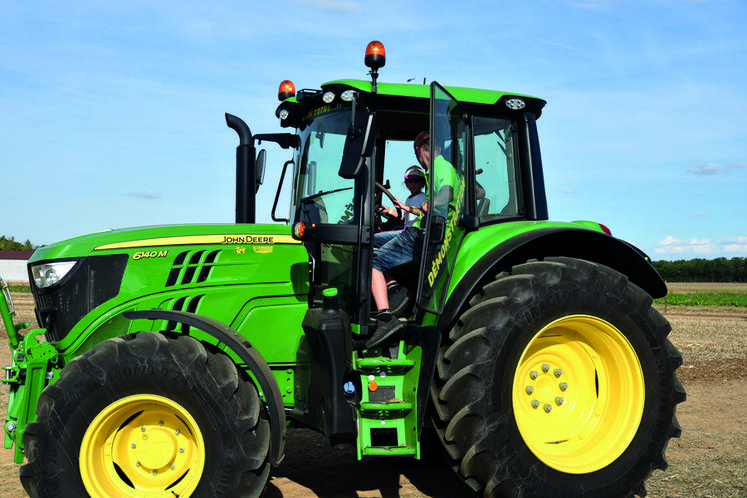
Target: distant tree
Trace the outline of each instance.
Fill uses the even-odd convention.
[[[22,243],[15,240],[13,236],[9,237],[4,236],[0,236],[0,250],[12,250],[16,251],[31,250],[38,248],[38,246],[34,246],[28,239]]]
[[[747,282],[747,259],[739,257],[729,259],[723,258],[717,258],[713,260],[708,260],[701,258],[697,258],[690,260],[666,261],[656,261],[652,263],[664,280],[671,282],[735,282],[742,283]]]

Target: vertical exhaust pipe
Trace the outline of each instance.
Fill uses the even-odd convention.
[[[256,203],[256,169],[255,165],[256,155],[253,137],[247,124],[239,117],[227,113],[225,114],[227,125],[237,133],[239,141],[236,151],[236,223],[255,223]]]

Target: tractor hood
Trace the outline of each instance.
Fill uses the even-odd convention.
[[[267,248],[279,244],[300,244],[291,237],[291,228],[282,225],[272,224],[261,225],[255,224],[187,224],[140,227],[108,230],[69,239],[37,249],[29,261],[29,265],[43,261],[65,259],[126,252],[134,256],[139,253],[145,253],[157,250],[167,250],[171,247],[200,245],[231,246],[250,248],[257,252],[267,251]]]

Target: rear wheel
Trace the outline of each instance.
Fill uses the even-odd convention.
[[[187,336],[170,339],[160,334],[145,332],[106,341],[67,365],[58,381],[47,388],[39,399],[37,420],[27,427],[23,440],[29,463],[21,468],[22,483],[30,496],[136,496],[140,497],[209,496],[260,496],[269,475],[268,449],[270,442],[270,429],[265,409],[253,384],[241,376],[228,356],[208,351],[199,341]]]
[[[666,338],[671,326],[651,305],[651,297],[620,274],[604,266],[564,257],[516,266],[510,274],[501,274],[470,301],[471,308],[460,317],[442,349],[438,365],[439,375],[432,393],[438,416],[438,432],[458,473],[475,489],[483,489],[485,496],[625,496],[635,493],[645,495],[644,481],[654,469],[667,467],[664,452],[669,439],[681,433],[675,417],[676,405],[686,397],[674,373],[682,358]]]

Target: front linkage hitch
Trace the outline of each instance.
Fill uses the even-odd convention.
[[[14,459],[15,463],[23,463],[24,456],[22,439],[27,424],[34,421],[37,401],[43,389],[59,377],[58,356],[57,350],[42,338],[47,329],[34,329],[21,336],[20,331],[29,328],[30,323],[13,323],[15,313],[8,286],[0,276],[0,287],[2,291],[0,299],[0,314],[7,333],[9,346],[12,352],[12,365],[5,367],[5,377],[1,380],[10,387],[8,407],[4,426],[5,430],[4,447],[11,450],[15,443]]]

